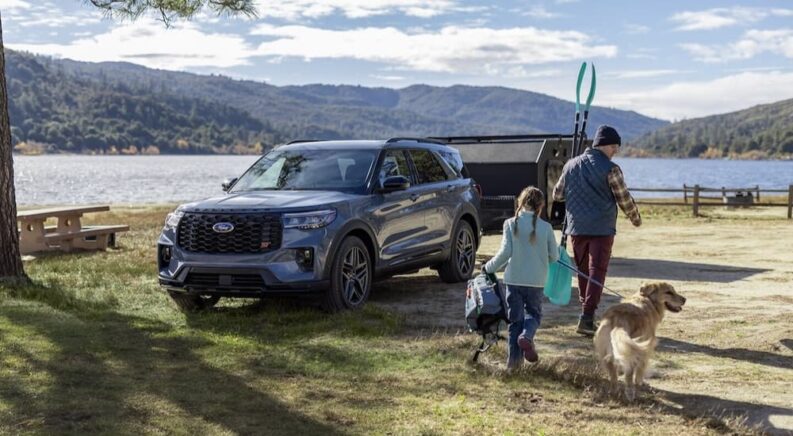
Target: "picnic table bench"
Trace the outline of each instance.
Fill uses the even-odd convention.
[[[81,220],[82,214],[109,211],[111,207],[104,205],[95,206],[61,207],[23,211],[17,212],[17,219],[20,224],[20,251],[24,254],[59,249],[63,251],[70,251],[74,249],[102,250],[106,249],[108,245],[115,246],[115,233],[129,231],[129,226],[123,225],[81,226]],[[50,218],[57,218],[57,226],[45,226],[45,221]]]

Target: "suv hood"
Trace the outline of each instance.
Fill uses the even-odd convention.
[[[353,199],[360,196],[334,191],[312,191],[296,190],[294,191],[263,191],[234,193],[219,197],[215,197],[185,205],[185,211],[201,211],[209,209],[238,210],[247,210],[254,209],[258,211],[282,209],[307,209],[318,208]]]

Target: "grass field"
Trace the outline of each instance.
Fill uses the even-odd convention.
[[[653,374],[637,402],[631,405],[609,392],[590,355],[591,342],[573,334],[576,305],[560,308],[547,304],[543,328],[537,333],[541,363],[508,375],[504,370],[504,343],[482,357],[477,365],[467,363],[477,339],[463,330],[462,285],[446,286],[429,270],[376,283],[369,305],[362,311],[332,316],[290,301],[222,301],[214,311],[182,314],[156,284],[155,241],[168,207],[117,208],[102,217],[102,223],[128,223],[133,230],[119,237],[119,248],[102,253],[50,254],[25,261],[33,286],[0,288],[0,433],[7,434],[549,434],[706,434],[790,431],[793,427],[793,258],[789,246],[792,224],[770,212],[761,221],[745,218],[746,211],[695,219],[687,217],[688,210],[645,213],[645,226],[633,230],[621,222],[609,286],[630,293],[644,280],[667,279],[689,300],[683,313],[667,316]],[[479,251],[480,260],[494,255],[500,236],[487,236]],[[607,296],[604,306],[617,301]]]

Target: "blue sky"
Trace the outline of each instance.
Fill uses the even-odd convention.
[[[109,20],[82,0],[37,1],[33,0],[0,0],[5,44],[11,48],[85,61],[125,61],[162,69],[221,74],[279,85],[316,83],[345,84],[399,88],[419,83],[443,86],[458,84],[505,86],[545,93],[572,101],[579,62],[594,62],[598,70],[598,92],[594,104],[634,110],[645,114],[671,120],[721,113],[793,97],[793,2],[768,0],[732,2],[712,1],[543,0],[503,1],[422,0],[258,0],[258,18],[229,18],[203,14],[188,22],[177,22],[169,30],[150,16],[133,22]]]

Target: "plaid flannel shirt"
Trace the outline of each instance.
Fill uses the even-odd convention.
[[[608,174],[608,183],[619,207],[631,221],[634,226],[640,226],[642,222],[640,213],[638,208],[625,183],[623,174],[619,166],[615,165]],[[564,177],[561,177],[553,190],[553,201],[564,201]]]

